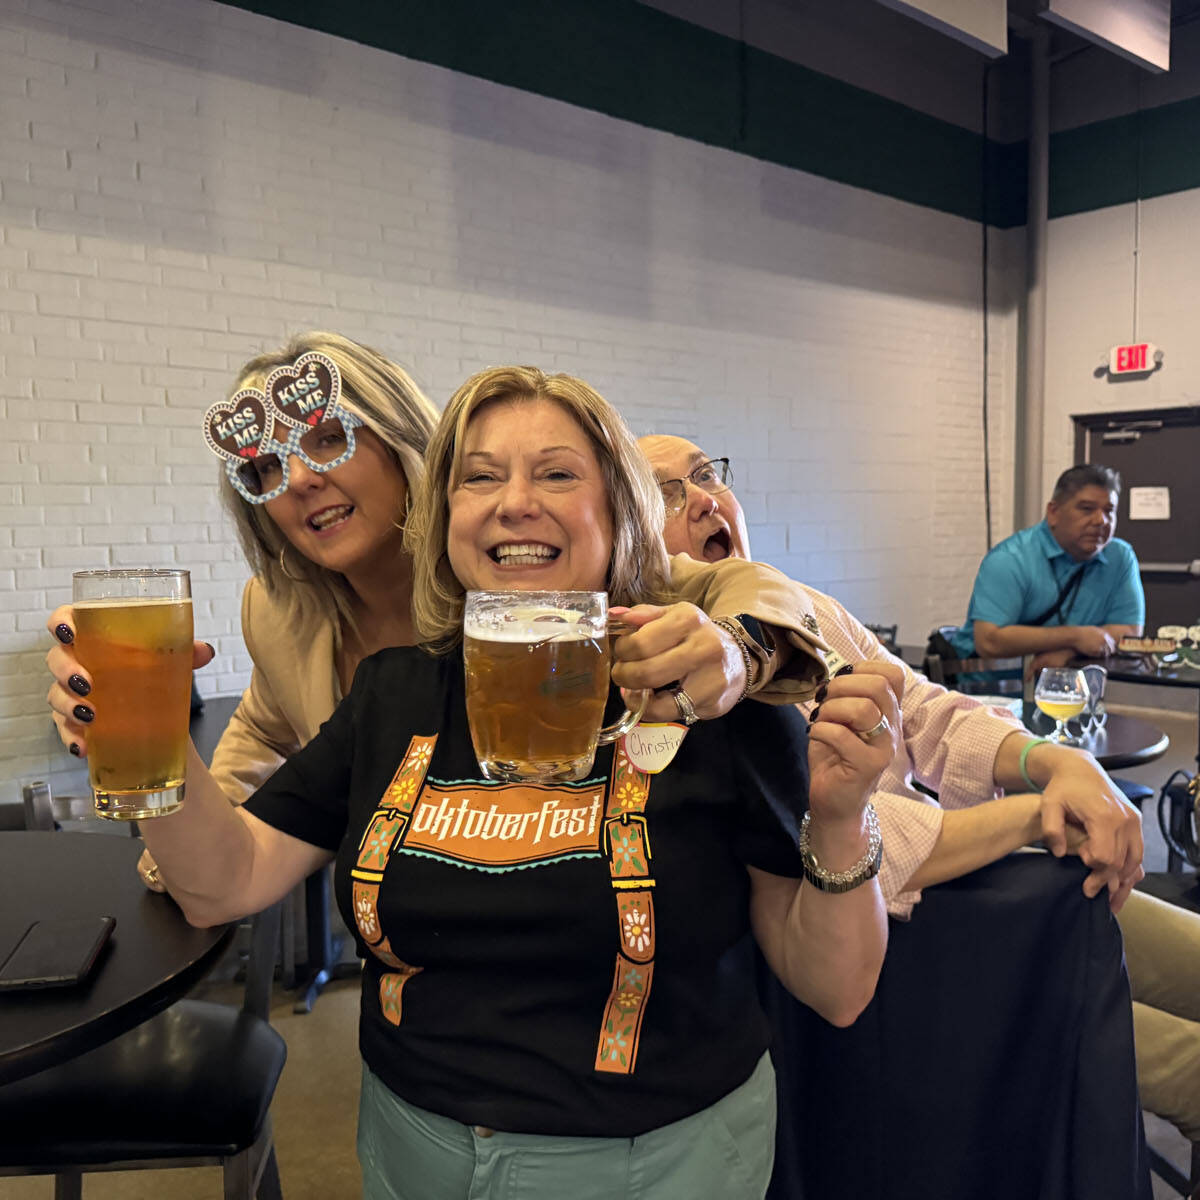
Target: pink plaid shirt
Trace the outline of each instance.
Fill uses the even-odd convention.
[[[944,809],[966,808],[995,798],[1000,794],[993,781],[994,759],[1004,738],[1023,727],[1011,712],[933,684],[886,651],[876,637],[834,599],[806,586],[823,637],[833,649],[850,662],[878,660],[901,666],[906,677],[902,703],[903,741],[872,797],[879,817],[884,846],[880,883],[890,915],[908,918],[921,892],[899,890],[932,852],[940,834]],[[937,802],[912,786],[915,780],[939,794]],[[806,717],[815,705],[811,702],[798,705]]]

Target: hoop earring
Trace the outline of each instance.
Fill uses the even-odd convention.
[[[302,577],[291,574],[286,566],[285,555],[287,549],[290,543],[285,542],[280,551],[279,558],[280,569],[285,577],[289,580],[296,583],[307,583],[308,581]]]

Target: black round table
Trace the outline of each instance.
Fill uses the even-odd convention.
[[[1146,719],[1109,712],[1105,725],[1088,737],[1078,738],[1070,743],[1091,753],[1107,771],[1151,762],[1164,755],[1169,745],[1169,738],[1162,729]],[[1023,717],[1026,727],[1040,736],[1046,736],[1055,729],[1055,722],[1029,702],[1024,705]]]
[[[233,936],[234,926],[199,929],[190,926],[171,897],[145,890],[134,868],[143,845],[139,840],[94,834],[7,832],[0,834],[0,958],[4,958],[33,921],[44,918],[113,915],[117,926],[93,973],[80,986],[0,993],[0,1084],[11,1082],[76,1056],[122,1034],[161,1011],[187,992],[215,963]]]

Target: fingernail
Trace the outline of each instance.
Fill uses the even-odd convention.
[[[70,626],[65,623],[60,623],[54,628],[55,635],[61,643],[68,645],[74,642],[74,634]]]
[[[70,754],[75,757],[80,757],[81,753],[81,749],[78,743],[72,742],[68,748]]]
[[[205,642],[204,644],[212,653],[215,658],[216,655],[216,650],[214,646],[210,643]]]
[[[835,672],[835,677],[845,675],[853,672],[854,668],[853,664],[846,664]]]
[[[821,710],[821,706],[819,705],[809,714],[809,718],[810,723],[818,720]]]
[[[73,674],[69,679],[69,686],[75,693],[81,696],[86,696],[90,694],[91,686],[80,674]]]
[[[87,706],[80,704],[74,707],[73,712],[74,716],[79,720],[86,723],[90,723],[94,718],[94,711]]]
[[[824,701],[827,695],[828,689],[828,683],[826,682],[820,685],[815,693],[814,698],[818,704]]]

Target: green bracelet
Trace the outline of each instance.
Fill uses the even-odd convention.
[[[1027,761],[1030,751],[1038,745],[1048,743],[1049,739],[1043,738],[1034,738],[1026,743],[1020,755],[1019,762],[1019,771],[1025,783],[1031,791],[1040,793],[1042,789],[1031,778],[1027,769]]]

